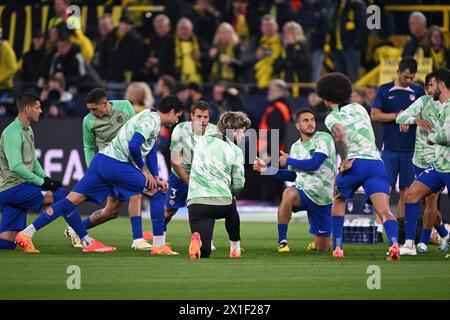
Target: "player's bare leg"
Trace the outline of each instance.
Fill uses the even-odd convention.
[[[389,202],[389,197],[387,194],[380,192],[371,195],[370,199],[376,212],[380,217],[383,221],[384,227],[389,244],[388,260],[400,260],[400,250],[398,244],[398,226],[396,217],[392,213],[390,209]]]
[[[332,225],[333,247],[333,258],[344,258],[343,243],[343,221],[345,213],[345,203],[346,199],[341,196],[339,192],[336,191],[332,207]]]

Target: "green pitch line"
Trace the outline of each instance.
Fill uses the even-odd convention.
[[[243,259],[227,259],[229,247],[223,222],[217,222],[214,238],[217,249],[210,259],[191,261],[187,255],[190,235],[187,221],[173,221],[169,226],[168,240],[181,256],[152,256],[144,252],[131,251],[131,228],[128,218],[119,218],[92,230],[91,234],[106,244],[118,246],[118,251],[114,253],[84,253],[69,246],[69,241],[63,235],[64,221],[60,219],[35,235],[35,244],[42,253],[32,255],[23,253],[18,249],[13,252],[0,252],[0,299],[450,299],[450,261],[437,252],[437,246],[429,246],[431,253],[414,257],[404,257],[398,262],[385,262],[386,245],[345,245],[346,258],[342,260],[333,260],[330,253],[307,252],[306,247],[311,237],[307,232],[307,223],[292,223],[289,227],[290,254],[279,254],[276,250],[276,223],[243,222],[241,227],[242,235]],[[367,285],[367,268],[372,265],[380,266],[381,273],[381,290],[368,290]],[[78,265],[81,271],[81,290],[69,290],[66,285],[69,276],[66,272],[69,265]],[[144,229],[151,229],[150,221],[144,221]]]

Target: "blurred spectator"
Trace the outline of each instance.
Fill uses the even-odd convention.
[[[50,79],[47,87],[42,90],[40,97],[43,108],[45,114],[51,117],[58,117],[66,115],[75,115],[75,106],[72,101],[73,97],[73,94],[65,90],[66,85],[63,73],[55,73]]]
[[[254,69],[254,76],[258,90],[267,88],[274,77],[274,72],[273,65],[276,59],[278,59],[282,50],[282,44],[280,36],[278,33],[278,25],[274,17],[269,15],[264,15],[261,21],[261,28],[262,36],[258,39],[257,43],[253,44],[251,52],[254,53],[253,61],[255,62]]]
[[[232,7],[230,11],[225,13],[222,17],[222,20],[231,24],[239,37],[241,43],[246,47],[250,45],[251,36],[256,37],[259,33],[259,18],[257,14],[252,10],[248,10],[248,0],[232,0]]]
[[[209,44],[212,43],[215,31],[217,27],[220,16],[220,13],[213,5],[210,0],[196,0],[195,4],[192,8],[192,12],[189,16],[194,26],[195,31],[197,36],[203,41]]]
[[[317,82],[320,78],[322,73],[325,57],[324,48],[326,41],[326,37],[329,30],[328,14],[329,6],[331,6],[331,1],[327,0],[307,0],[302,2],[302,6],[299,12],[299,17],[300,23],[305,30],[306,36],[309,41],[311,48],[312,69],[311,82]]]
[[[203,91],[201,87],[198,83],[192,82],[193,83],[189,83],[188,86],[190,98],[189,105],[188,103],[187,109],[191,110],[190,109],[191,105],[195,104],[202,100],[206,100],[203,96]]]
[[[44,46],[44,35],[39,30],[33,32],[32,45],[29,51],[23,55],[22,62],[22,68],[20,72],[20,77],[22,81],[31,83],[26,86],[34,87],[36,82],[38,81],[39,77],[43,75],[44,70],[43,70],[46,57],[46,52]]]
[[[444,39],[444,35],[440,28],[435,25],[431,25],[427,31],[420,49],[423,51],[423,56],[432,59],[433,63],[433,70],[441,68],[450,68],[450,50],[445,46]]]
[[[269,12],[274,16],[276,17],[276,20],[279,26],[283,27],[287,22],[294,21],[296,20],[296,14],[293,9],[290,0],[273,0],[273,2],[271,8]]]
[[[95,69],[98,70],[100,63],[100,55],[102,50],[105,45],[106,41],[108,35],[114,28],[112,17],[110,14],[105,14],[100,17],[98,24],[98,37],[95,41],[94,57],[92,61],[92,64]]]
[[[172,76],[166,75],[162,75],[158,80],[155,87],[155,93],[158,99],[158,100],[164,96],[172,94],[172,93],[175,89],[175,80]]]
[[[175,94],[182,102],[185,107],[185,109],[190,108],[189,102],[190,96],[190,90],[187,85],[183,84],[185,83],[180,83],[176,86],[175,90]]]
[[[367,103],[368,103],[370,107],[372,107],[374,103],[376,95],[377,87],[373,86],[367,86],[366,89],[366,93]]]
[[[216,124],[221,114],[230,111],[239,111],[246,112],[243,98],[237,89],[229,85],[223,81],[219,81],[214,85],[213,90],[213,99],[209,102],[211,107],[211,113],[210,122]]]
[[[307,99],[308,104],[307,107],[309,107],[314,110],[316,115],[320,118],[324,118],[329,112],[322,99],[318,96],[316,92],[315,91],[309,93]]]
[[[144,40],[143,59],[139,66],[138,73],[134,77],[135,80],[150,82],[154,82],[159,78],[160,63],[159,56],[166,54],[161,49],[164,43],[168,41],[173,41],[173,37],[170,35],[171,27],[169,18],[163,14],[159,14],[153,21],[153,25],[155,33],[149,38]]]
[[[278,79],[271,81],[268,91],[269,106],[264,113],[259,124],[258,151],[259,157],[268,162],[268,158],[273,156],[273,160],[278,159],[278,154],[280,150],[286,151],[285,147],[288,129],[288,125],[292,122],[292,108],[288,100],[289,94],[289,89],[285,81]],[[282,193],[283,186],[283,182],[276,179],[272,176],[261,176],[260,185],[261,189],[261,198],[278,202]],[[271,145],[272,138],[279,142],[278,148],[273,151],[277,154],[271,154],[272,149],[277,147]],[[278,133],[279,139],[276,139],[276,133]],[[277,165],[273,163],[271,165]]]
[[[144,82],[133,82],[128,85],[125,95],[125,100],[129,100],[135,109],[136,113],[138,113],[145,109],[149,109],[149,108],[153,107],[154,101],[153,95],[151,90],[149,86]]]
[[[243,61],[241,60],[242,48],[239,42],[239,38],[231,25],[227,22],[223,22],[219,26],[214,37],[213,46],[209,51],[209,56],[211,64],[210,75],[211,73],[211,81],[214,82],[221,80],[229,81],[233,82],[238,80],[243,67]]]
[[[59,72],[61,72],[66,80],[68,87],[74,86],[75,87],[84,79],[87,73],[86,68],[86,64],[78,48],[67,38],[60,38],[57,43],[57,53],[53,56],[50,67],[49,74],[50,77]]]
[[[366,23],[365,19],[366,5],[360,0],[341,0],[335,5],[332,20],[331,45],[331,53],[335,71],[346,74],[353,83],[359,78],[359,68],[361,64],[361,50],[364,44],[365,38]]]
[[[67,10],[71,3],[71,1],[69,0],[54,0],[54,10],[55,16],[50,19],[47,26],[47,31],[49,31],[54,27],[61,23],[62,22],[66,22],[67,18],[68,18],[67,14],[68,14]]]
[[[15,53],[13,49],[8,41],[3,39],[3,34],[1,26],[0,28],[0,116],[5,115],[11,115],[16,114],[16,109],[14,103],[15,98],[12,90],[13,88],[13,78],[18,68],[18,64],[17,59]]]
[[[0,93],[13,89],[13,79],[14,75],[18,69],[18,64],[16,56],[14,50],[8,41],[3,39],[3,33],[0,27]]]
[[[363,87],[355,87],[353,91],[350,99],[352,103],[357,103],[361,105],[365,108],[369,115],[371,114],[371,107],[369,103],[368,102],[366,89]]]
[[[417,11],[410,14],[409,19],[409,29],[412,37],[410,41],[405,44],[402,55],[403,57],[410,56],[414,56],[422,41],[426,33],[427,20],[424,14]]]
[[[105,41],[105,43],[100,54],[99,72],[103,79],[113,84],[116,83],[128,83],[131,81],[133,73],[136,71],[141,60],[142,46],[142,40],[139,34],[134,29],[134,23],[132,18],[125,14],[123,14],[120,20],[119,26],[109,33]]]
[[[274,71],[277,76],[289,83],[309,82],[311,79],[311,60],[309,48],[309,45],[304,35],[303,28],[297,23],[292,21],[285,24],[283,28],[283,46],[280,57],[274,62]],[[295,86],[292,88],[294,97],[298,95],[299,88]]]
[[[202,59],[205,55],[206,47],[203,43],[193,32],[193,26],[191,21],[185,17],[179,20],[177,25],[176,34],[173,41],[166,42],[163,48],[161,49],[164,54],[160,56],[161,62],[161,68],[160,73],[174,76],[175,79],[186,83],[194,82],[199,83],[202,81],[202,76],[203,66]]]

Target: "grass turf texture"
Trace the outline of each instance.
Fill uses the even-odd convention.
[[[188,258],[190,235],[188,221],[172,221],[169,227],[169,241],[180,256],[152,256],[148,253],[130,250],[131,236],[129,219],[122,217],[91,230],[91,234],[106,244],[118,246],[118,251],[114,253],[84,253],[79,249],[71,248],[68,240],[63,236],[64,220],[59,219],[35,235],[34,240],[36,247],[41,250],[41,254],[25,254],[19,249],[0,252],[0,299],[446,299],[450,298],[450,285],[449,260],[439,253],[436,246],[429,246],[430,253],[413,257],[402,257],[400,262],[389,262],[385,260],[386,244],[372,245],[345,245],[346,257],[342,260],[333,260],[330,253],[307,252],[306,247],[311,237],[307,231],[309,227],[304,223],[292,223],[289,227],[290,253],[281,254],[276,251],[276,223],[243,222],[241,226],[242,246],[245,250],[241,259],[227,259],[229,246],[223,222],[217,222],[214,237],[217,248],[211,258],[193,261]],[[65,284],[69,275],[65,271],[70,264],[81,267],[81,290],[68,290]],[[369,290],[366,285],[369,276],[366,272],[369,265],[378,265],[381,269],[381,290]],[[144,229],[150,228],[150,221],[144,221]]]

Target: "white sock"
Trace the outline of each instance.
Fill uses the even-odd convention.
[[[155,236],[154,234],[153,239],[153,246],[159,247],[163,247],[165,244],[165,236],[163,235],[159,236]]]
[[[84,246],[90,246],[92,242],[94,239],[88,235],[86,235],[86,236],[82,238],[82,242]]]
[[[26,236],[31,238],[35,234],[37,230],[35,228],[33,224],[30,224],[27,228],[22,231],[26,234]]]
[[[408,240],[405,240],[405,246],[412,247],[414,246],[414,241],[410,239],[406,239]]]
[[[240,241],[230,241],[230,245],[231,249],[235,249],[240,252],[241,251],[240,246]]]
[[[383,224],[377,224],[377,232],[379,232],[383,233]]]
[[[134,239],[133,242],[133,243],[142,241],[145,239],[141,238],[136,238],[138,239]]]

